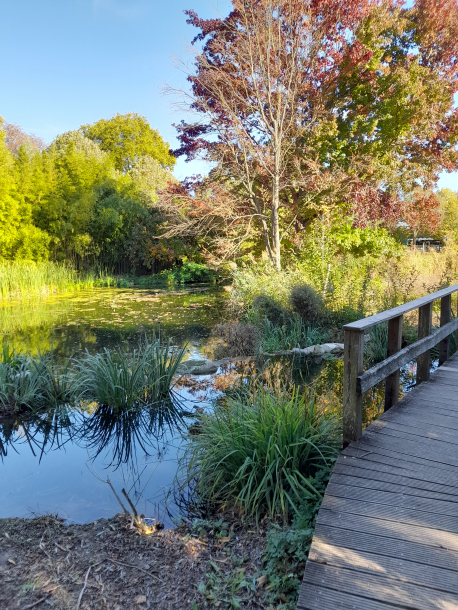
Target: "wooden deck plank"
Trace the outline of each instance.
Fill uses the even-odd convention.
[[[453,485],[458,483],[455,468],[446,466],[441,464],[432,464],[425,461],[419,462],[406,459],[400,459],[398,454],[382,450],[377,451],[376,448],[371,447],[370,451],[366,449],[359,449],[351,446],[346,449],[345,454],[340,456],[337,463],[350,463],[353,465],[359,464],[362,466],[370,468],[389,469],[384,472],[403,473],[413,473],[412,476],[416,476],[419,473],[424,476],[424,480],[433,481],[439,481],[444,484]]]
[[[441,472],[441,476],[451,475],[455,476],[457,468],[451,465],[418,456],[414,456],[391,449],[389,443],[384,443],[376,444],[376,440],[371,442],[363,436],[354,448],[362,450],[369,460],[369,456],[382,460],[386,458],[394,461],[401,467],[408,467],[433,469]],[[345,456],[351,454],[345,454]]]
[[[344,462],[335,464],[333,474],[349,475],[354,477],[406,486],[416,490],[420,493],[423,491],[439,493],[444,496],[458,494],[458,485],[449,485],[442,483],[438,483],[436,479],[430,480],[423,478],[420,470],[414,471],[390,472],[387,468],[383,469],[383,463],[378,469],[375,465],[371,468],[359,463]]]
[[[359,441],[350,444],[338,459],[321,507],[299,597],[298,610],[383,610],[403,608],[407,610],[458,609],[458,352],[432,375],[430,381],[416,387],[394,407],[368,427]]]
[[[458,573],[458,551],[451,551],[440,547],[436,548],[426,545],[421,542],[413,542],[395,537],[388,537],[373,532],[369,533],[319,523],[316,528],[314,539],[341,548],[387,556],[399,559],[417,562],[429,566],[447,569]]]
[[[350,492],[346,495],[351,497],[337,496],[334,489],[332,495],[330,491],[325,494],[322,505],[326,509],[343,512],[354,515],[363,516],[369,516],[391,522],[394,521],[403,524],[407,524],[451,532],[458,535],[458,517],[421,510],[415,509],[410,507],[394,506],[389,503],[384,504],[373,502],[367,502],[355,499]]]
[[[407,523],[403,521],[397,521],[394,517],[392,520],[364,515],[358,515],[357,520],[354,513],[345,513],[340,511],[322,509],[319,513],[316,523],[374,535],[422,544],[440,549],[444,549],[458,553],[458,532],[452,533],[448,529],[442,530],[413,523]]]
[[[385,577],[414,585],[422,586],[434,589],[440,584],[440,590],[458,595],[458,572],[432,566],[427,563],[408,560],[402,558],[378,554],[374,552],[355,550],[341,547],[324,542],[319,539],[315,539],[309,554],[309,560],[318,563],[337,568],[341,568]]]
[[[452,610],[457,608],[457,596],[436,588],[430,588],[410,584],[388,577],[364,573],[353,570],[341,569],[313,562],[308,560],[305,571],[305,578],[312,584],[320,586],[325,582],[328,588],[360,597],[361,604],[360,608],[366,608],[367,599],[372,599],[394,605],[411,610]],[[305,598],[303,588],[299,599]],[[436,587],[441,587],[439,582]]]
[[[416,487],[413,485],[406,485],[404,478],[397,482],[390,482],[385,480],[385,477],[378,477],[374,476],[371,478],[359,476],[353,472],[347,473],[338,473],[335,468],[332,479],[332,483],[336,484],[377,491],[400,493],[406,496],[415,496],[433,500],[437,499],[447,501],[458,502],[453,492],[448,494]],[[457,491],[455,487],[451,489]]]
[[[360,608],[361,598],[351,595],[309,584],[307,590],[307,596],[302,595],[299,599],[298,606],[298,610],[355,610],[355,608]],[[371,600],[364,600],[364,610],[399,610],[399,607]]]

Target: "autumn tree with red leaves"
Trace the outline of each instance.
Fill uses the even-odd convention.
[[[432,0],[418,0],[413,8],[405,8],[402,3],[373,0],[233,0],[233,11],[224,19],[201,20],[193,11],[188,11],[188,22],[201,30],[194,40],[203,44],[195,60],[195,71],[189,75],[192,97],[187,109],[197,114],[196,122],[178,125],[181,147],[173,153],[189,160],[200,156],[217,165],[214,175],[234,195],[234,205],[238,210],[241,198],[252,223],[261,230],[267,252],[276,269],[281,267],[281,242],[287,233],[301,232],[325,206],[340,206],[362,226],[385,220],[388,225],[400,218],[406,194],[420,187],[431,190],[440,171],[458,168],[457,142],[458,114],[453,108],[453,95],[457,88],[458,10],[457,0],[436,3]]]

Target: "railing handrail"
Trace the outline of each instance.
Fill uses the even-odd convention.
[[[458,284],[391,309],[344,326],[344,373],[343,396],[343,437],[344,447],[362,436],[362,394],[378,383],[386,379],[385,390],[385,411],[398,403],[400,384],[400,367],[417,358],[417,384],[429,380],[430,370],[430,349],[439,343],[439,366],[449,358],[449,335],[458,329],[458,318],[451,320],[451,295],[458,291]],[[388,323],[387,357],[367,371],[363,372],[365,329],[387,321]],[[418,341],[402,349],[402,330],[403,314],[419,308],[418,329]],[[432,303],[441,298],[440,329],[432,330]]]
[[[344,330],[357,330],[362,331],[378,324],[389,320],[409,312],[422,306],[428,304],[445,296],[451,295],[458,290],[458,283],[456,285],[446,288],[426,296],[414,300],[409,302],[373,315],[345,325],[343,326]]]

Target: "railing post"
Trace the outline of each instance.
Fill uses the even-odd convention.
[[[344,328],[344,372],[343,395],[343,446],[346,447],[350,442],[358,440],[362,434],[362,396],[357,385],[357,377],[363,373],[364,343],[364,332],[359,330]]]
[[[402,346],[402,329],[403,317],[402,315],[389,320],[388,325],[387,358],[388,357],[398,352]],[[399,368],[398,370],[386,378],[385,387],[385,401],[384,410],[386,411],[398,403],[399,397],[400,373]]]
[[[451,294],[441,298],[440,325],[442,327],[447,323],[451,321]],[[450,342],[450,337],[448,336],[440,342],[439,347],[439,366],[446,362],[450,356],[450,350],[449,346]]]
[[[421,339],[431,334],[432,314],[432,302],[431,302],[419,307],[418,334],[418,339]],[[426,352],[417,358],[417,375],[416,384],[418,385],[423,382],[429,380],[430,374],[430,350],[427,350]]]

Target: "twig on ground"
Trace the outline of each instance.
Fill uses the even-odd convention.
[[[111,558],[106,559],[112,562],[126,567],[130,567],[136,569],[137,569],[154,578],[159,581],[161,580],[150,572],[138,566],[131,564],[120,562]]]
[[[23,610],[29,610],[47,599],[49,597],[50,593],[47,593],[44,597],[27,606],[25,606],[24,605]]]
[[[105,560],[102,560],[97,563],[90,566],[89,567],[86,573],[84,582],[82,590],[80,592],[77,603],[75,609],[75,610],[79,610],[79,607],[85,590],[87,586],[87,582],[89,574],[92,568],[98,565],[103,561]]]
[[[68,553],[68,549],[66,549],[60,545],[56,542],[54,541],[55,546],[62,550],[63,551]]]

